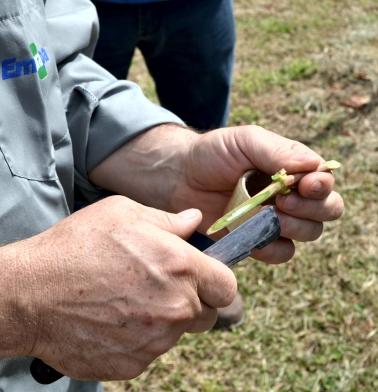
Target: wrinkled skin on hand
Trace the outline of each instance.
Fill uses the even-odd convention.
[[[330,173],[313,172],[323,159],[309,148],[302,144],[256,126],[244,126],[219,129],[203,134],[199,134],[175,125],[170,124],[159,126],[134,139],[121,148],[96,167],[90,174],[91,180],[99,186],[130,197],[143,203],[161,209],[175,212],[194,207],[202,211],[204,217],[199,229],[203,234],[222,215],[239,177],[248,170],[255,169],[269,176],[284,167],[288,173],[310,172],[298,182],[297,190],[286,196],[278,196],[275,201],[278,211],[283,235],[279,240],[261,250],[252,252],[255,258],[271,263],[280,263],[288,260],[293,256],[295,248],[292,240],[311,241],[319,237],[323,229],[323,222],[335,219],[341,216],[343,209],[343,201],[340,195],[333,190],[334,178]]]
[[[19,303],[19,312],[31,339],[23,345],[29,349],[26,354],[40,358],[63,374],[82,380],[100,379],[105,380],[130,379],[144,371],[150,362],[173,346],[184,332],[200,332],[211,328],[216,319],[216,308],[228,305],[236,294],[236,281],[231,271],[219,262],[203,254],[186,243],[184,239],[192,233],[201,221],[201,213],[197,210],[189,210],[177,215],[167,213],[143,206],[121,196],[114,196],[103,200],[74,214],[40,235],[18,243],[13,251],[27,255],[24,260],[23,273],[19,274],[19,287],[23,287],[23,304]]]
[[[239,177],[248,170],[254,169],[270,175],[284,167],[288,173],[310,172],[299,183],[296,191],[286,196],[278,196],[276,200],[282,231],[281,238],[277,241],[261,250],[253,251],[253,257],[271,263],[285,262],[293,256],[295,248],[292,240],[305,241],[315,240],[321,235],[324,221],[334,220],[341,216],[343,209],[343,200],[337,192],[333,191],[334,177],[329,173],[313,172],[323,160],[319,155],[301,143],[283,137],[257,126],[243,126],[216,130],[192,139],[191,145],[186,161],[185,177],[177,188],[173,200],[177,210],[185,208],[189,205],[198,208],[203,212],[204,218],[200,226],[200,231],[205,232],[207,228],[221,216]]]

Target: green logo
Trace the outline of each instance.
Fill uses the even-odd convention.
[[[21,59],[17,59],[16,57],[7,58],[1,61],[1,66],[0,71],[2,80],[6,80],[16,78],[34,74],[37,74],[40,80],[44,79],[48,76],[47,63],[50,61],[47,49],[43,48],[38,48],[35,43],[31,43],[29,46],[33,56],[32,58]]]
[[[38,50],[38,49],[35,43],[30,43],[29,47],[32,53],[35,64],[39,79],[42,80],[48,76],[48,72],[46,67],[45,65],[48,59],[49,58],[45,58],[45,51],[43,50]]]

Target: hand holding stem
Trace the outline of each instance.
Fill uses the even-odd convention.
[[[227,213],[215,222],[207,231],[208,236],[219,231],[240,218],[250,211],[259,206],[273,196],[277,195],[278,193],[285,194],[289,193],[292,187],[308,173],[287,174],[285,169],[281,169],[271,177],[273,182],[255,195]],[[316,170],[318,172],[326,172],[334,170],[341,166],[339,162],[334,160],[331,160],[326,162],[321,163]]]

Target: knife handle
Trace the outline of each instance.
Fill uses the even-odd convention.
[[[32,362],[30,367],[30,371],[33,378],[39,383],[45,385],[50,384],[55,382],[65,376],[45,363],[41,359],[35,358]]]
[[[272,242],[276,240],[280,237],[280,222],[273,206],[263,209],[243,223],[224,237],[205,250],[204,253],[220,261],[229,267],[231,267],[237,263],[250,255],[251,250],[256,249],[260,249]]]

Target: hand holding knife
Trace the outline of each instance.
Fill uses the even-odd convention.
[[[263,209],[251,218],[237,228],[205,250],[204,253],[220,261],[226,265],[231,267],[248,256],[252,249],[259,249],[279,238],[280,234],[280,227],[278,217],[273,207],[269,207]],[[33,360],[30,368],[31,374],[36,381],[41,384],[47,385],[59,380],[63,375],[45,363],[41,360],[37,358]]]

